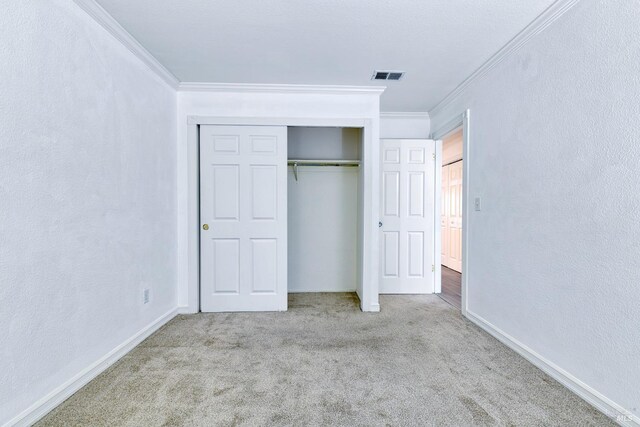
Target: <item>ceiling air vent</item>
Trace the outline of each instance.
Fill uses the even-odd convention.
[[[372,76],[372,80],[395,80],[395,81],[399,80],[403,77],[404,73],[405,72],[399,71],[378,71],[376,70]]]

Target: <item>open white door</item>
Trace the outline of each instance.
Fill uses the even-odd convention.
[[[448,260],[450,248],[449,239],[450,239],[449,230],[449,219],[448,214],[449,210],[448,203],[449,173],[448,165],[442,166],[441,183],[441,213],[440,211],[441,219],[441,265],[447,266],[449,262]]]
[[[382,139],[381,144],[382,149],[381,162],[381,270],[380,293],[399,293],[422,294],[434,292],[434,274],[433,270],[434,250],[435,218],[434,206],[435,200],[435,142],[431,140],[405,139]]]
[[[443,189],[443,205],[445,208],[446,222],[443,236],[445,236],[447,244],[446,251],[442,260],[442,264],[458,272],[462,272],[462,209],[463,161],[461,160],[443,167],[443,182],[446,174],[446,185]]]
[[[200,201],[201,239],[200,280],[201,312],[240,311],[281,311],[287,308],[287,127],[253,126],[224,126],[202,125],[200,129]]]

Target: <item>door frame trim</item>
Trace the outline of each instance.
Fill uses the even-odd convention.
[[[441,293],[442,283],[442,258],[441,254],[442,246],[441,217],[442,191],[442,155],[443,143],[441,139],[435,139],[435,147],[434,184],[435,188],[434,195],[434,258],[433,262],[434,268],[434,293],[438,294]]]
[[[199,163],[199,125],[279,126],[346,127],[362,128],[362,149],[361,178],[363,189],[361,189],[362,217],[359,223],[359,248],[359,258],[357,291],[362,311],[373,312],[380,311],[378,292],[379,288],[378,270],[379,266],[378,220],[379,212],[379,135],[378,123],[370,118],[306,118],[284,117],[237,117],[187,116],[188,183],[187,196],[188,246],[187,250],[188,278],[187,288],[188,296],[188,306],[185,311],[195,313],[200,311],[200,229],[199,182],[200,178]]]
[[[462,261],[461,284],[461,312],[463,316],[467,317],[468,305],[468,286],[470,274],[468,267],[469,265],[469,238],[470,194],[469,190],[471,157],[470,159],[470,110],[467,109],[461,113],[454,115],[451,119],[431,134],[432,139],[440,141],[440,148],[442,143],[441,140],[451,132],[462,126],[463,130],[463,180],[462,203]],[[439,247],[436,253],[436,271],[441,265],[441,253]],[[436,200],[440,200],[440,204],[442,198],[440,185],[436,185]],[[436,290],[441,290],[441,273],[436,276]],[[439,226],[436,232],[440,236]],[[440,168],[442,160],[440,155]],[[438,216],[440,211],[438,208]]]

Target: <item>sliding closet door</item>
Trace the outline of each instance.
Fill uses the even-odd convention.
[[[200,126],[200,137],[201,277],[201,311],[206,312],[237,311],[278,311],[287,309],[287,127],[247,126]]]
[[[434,293],[434,274],[433,270],[435,218],[434,206],[435,200],[435,143],[431,140],[381,140],[382,147],[381,178],[381,270],[380,293]]]

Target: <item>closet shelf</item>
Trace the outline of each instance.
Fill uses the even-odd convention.
[[[334,160],[318,159],[314,160],[310,159],[288,159],[288,165],[292,165],[294,174],[295,180],[298,181],[298,172],[297,170],[298,166],[341,166],[354,167],[360,165],[360,160]]]

